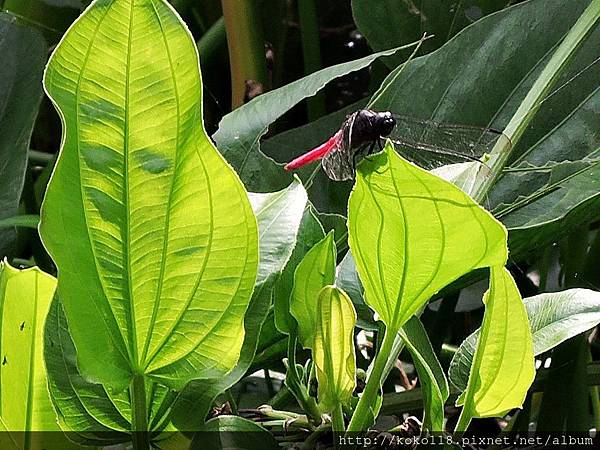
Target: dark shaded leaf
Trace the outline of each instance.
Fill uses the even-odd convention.
[[[42,36],[34,30],[16,23],[16,19],[8,14],[0,13],[0,58],[2,65],[0,72],[0,220],[16,215],[23,186],[27,160],[27,151],[39,105],[42,97],[42,73],[46,58],[46,44]],[[14,246],[15,229],[5,228],[0,230],[0,257],[8,255]]]

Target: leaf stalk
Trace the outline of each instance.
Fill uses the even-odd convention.
[[[341,403],[338,403],[334,409],[332,413],[332,427],[334,434],[334,446],[336,449],[340,448],[338,443],[340,442],[339,437],[344,435],[345,430],[345,426],[342,405]]]
[[[500,176],[509,159],[512,151],[533,119],[544,99],[549,93],[579,47],[590,32],[600,17],[600,0],[593,0],[585,10],[567,34],[542,71],[504,130],[507,140],[501,139],[495,145],[490,153],[490,161],[488,165],[492,171],[491,175],[483,177],[476,187],[472,195],[475,200],[480,202],[486,197],[488,192]]]
[[[307,416],[316,426],[322,423],[321,413],[316,403],[315,399],[310,396],[306,388],[300,380],[300,377],[297,370],[295,355],[297,340],[297,336],[295,332],[292,332],[289,337],[288,354],[288,364],[285,382],[286,385],[294,395],[300,405]]]
[[[387,373],[386,367],[389,367],[389,360],[393,358],[395,361],[397,354],[394,350],[394,346],[396,335],[387,328],[379,351],[376,356],[364,390],[361,396],[347,428],[347,432],[358,432],[363,431],[369,426],[368,421],[371,414],[371,409],[376,403],[377,396],[379,393],[383,380]]]
[[[148,417],[146,397],[146,390],[144,374],[135,374],[130,385],[130,391],[132,414],[131,428],[133,447],[136,450],[146,450],[150,448],[150,442],[148,430]]]

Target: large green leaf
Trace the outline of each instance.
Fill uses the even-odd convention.
[[[400,347],[396,345],[397,335],[403,325],[426,304],[429,299],[445,286],[474,269],[505,264],[508,255],[506,229],[488,212],[455,185],[409,162],[398,155],[389,141],[384,151],[363,160],[359,165],[355,185],[350,197],[348,221],[349,243],[364,290],[365,302],[375,311],[386,326],[385,335],[372,366],[366,386],[348,426],[348,432],[357,432],[369,428],[371,420],[370,405],[375,402],[391,361],[397,357]]]
[[[42,97],[41,80],[46,57],[46,45],[42,36],[30,28],[17,24],[14,17],[0,12],[0,58],[2,65],[0,72],[0,220],[16,215],[23,186],[27,159],[27,151],[39,104]],[[13,248],[15,232],[12,228],[0,229],[0,257],[6,256]]]
[[[240,175],[245,185],[249,190],[262,192],[276,190],[289,183],[291,176],[284,171],[282,166],[264,155],[260,150],[260,139],[268,131],[268,127],[286,112],[306,98],[314,95],[329,82],[336,78],[369,66],[374,61],[380,57],[393,54],[397,49],[377,53],[357,60],[328,67],[282,87],[259,96],[225,116],[219,124],[219,129],[213,137],[219,149]]]
[[[181,394],[175,408],[175,423],[183,429],[192,430],[201,425],[215,397],[240,379],[245,373],[252,361],[259,333],[270,304],[272,285],[289,257],[306,201],[306,193],[298,180],[284,190],[269,194],[250,194],[250,198],[258,223],[260,238],[260,260],[256,288],[244,321],[245,335],[240,359],[235,368],[224,377],[214,380],[191,381]],[[60,418],[61,427],[72,434],[72,438],[87,444],[103,445],[129,440],[123,433],[129,430],[131,418],[131,405],[126,391],[116,393],[102,385],[91,383],[82,377],[76,365],[76,353],[60,303],[55,302],[48,319],[46,334],[46,363],[48,368],[51,393]],[[163,386],[155,385],[151,402],[150,423],[154,429],[164,427],[166,416],[176,396]]]
[[[77,352],[77,364],[83,375],[108,387],[126,388],[135,372],[138,385],[143,376],[179,389],[193,378],[224,376],[238,361],[244,337],[243,319],[254,287],[258,260],[257,223],[240,180],[215,149],[202,126],[202,94],[197,52],[190,33],[172,8],[162,0],[96,0],[69,30],[48,63],[44,86],[61,114],[64,129],[61,152],[43,204],[40,233],[59,270],[58,290]],[[139,388],[132,391],[141,401]]]
[[[365,300],[393,334],[436,293],[442,288],[459,277],[477,268],[504,264],[507,258],[506,233],[504,227],[460,189],[399,157],[389,143],[385,151],[360,164],[356,184],[350,198],[348,224],[350,245],[365,292]]]
[[[486,125],[502,130],[511,118],[557,46],[588,4],[590,0],[574,0],[567,3],[559,0],[531,0],[486,17],[466,28],[441,48],[428,55],[414,60],[398,75],[394,72],[388,79],[389,86],[374,104],[373,108],[444,122]],[[572,226],[598,217],[599,172],[597,168],[600,136],[597,128],[600,72],[594,67],[571,79],[596,59],[600,39],[600,28],[596,28],[585,40],[558,81],[553,95],[541,104],[533,121],[513,151],[516,160],[512,163],[519,169],[543,166],[549,166],[547,171],[508,172],[492,188],[486,205],[509,227],[513,255],[556,239],[557,234]]]
[[[583,289],[572,289],[566,291],[542,294],[527,298],[523,300],[529,319],[533,341],[533,353],[537,356],[555,347],[559,344],[600,324],[600,292]],[[449,370],[449,378],[455,386],[462,390],[466,388],[468,377],[480,331],[478,330],[464,340],[452,360]]]
[[[19,18],[19,19],[42,32],[49,43],[54,44],[60,39],[63,33],[71,24],[76,19],[84,0],[5,0],[2,5],[3,9]],[[86,4],[90,4],[88,0]]]
[[[44,356],[47,372],[49,390],[61,429],[69,434],[70,439],[85,444],[108,445],[130,440],[126,434],[130,428],[131,416],[131,408],[127,391],[116,393],[109,390],[100,384],[90,382],[83,377],[77,367],[77,353],[70,335],[63,309],[58,297],[55,297],[47,317],[44,335]]]
[[[515,2],[511,0],[452,0],[441,3],[436,0],[426,0],[418,2],[402,0],[380,0],[376,2],[365,0],[352,0],[352,10],[356,24],[373,49],[380,50],[398,46],[418,39],[426,32],[434,37],[423,43],[423,52],[429,52],[439,47],[464,27],[476,21],[485,15],[489,14]],[[401,61],[401,55],[397,55],[387,63],[396,65]]]
[[[319,294],[323,287],[334,284],[335,274],[336,251],[332,231],[320,241],[308,252],[297,267],[294,276],[294,283],[290,303],[290,312],[298,324],[298,337],[301,344],[306,348],[313,348],[314,339],[317,327]]]
[[[516,285],[508,270],[503,267],[492,267],[490,275],[490,288],[484,297],[486,307],[481,334],[479,338],[466,390],[456,402],[464,407],[460,418],[503,416],[510,409],[521,407],[535,374],[532,339],[528,318]],[[465,432],[466,423],[459,419],[458,430]]]
[[[56,286],[56,279],[35,268],[24,270],[18,270],[12,267],[6,262],[0,262],[0,352],[1,358],[0,375],[2,382],[0,392],[0,445],[1,449],[24,450],[37,446],[46,448],[59,449],[68,447],[65,437],[58,433],[31,433],[44,431],[55,432],[59,430],[46,385],[46,377],[43,358],[43,337],[44,323]]]
[[[355,360],[354,329],[356,321],[356,314],[351,299],[341,290],[333,286],[325,286],[319,293],[316,313],[317,317],[315,330],[314,343],[312,349],[317,373],[319,405],[323,411],[331,413],[339,405],[349,406],[356,383],[355,376],[356,367]]]
[[[439,361],[436,356],[423,324],[417,317],[413,316],[404,326],[400,332],[403,340],[413,359],[418,375],[423,394],[424,406],[424,416],[423,425],[427,430],[435,432],[443,432],[445,403],[449,395],[449,386],[443,370]]]
[[[183,391],[175,408],[175,423],[181,430],[193,430],[203,422],[216,396],[232,386],[244,376],[250,367],[255,354],[262,326],[269,311],[274,285],[289,260],[293,250],[307,201],[307,194],[299,180],[295,180],[288,188],[278,192],[266,194],[249,194],[258,221],[260,249],[260,259],[256,286],[244,321],[245,337],[240,359],[234,369],[220,379],[192,381]]]
[[[276,327],[280,332],[288,334],[295,328],[295,321],[291,315],[289,306],[294,282],[294,275],[296,268],[310,249],[325,237],[324,230],[315,213],[314,208],[308,206],[305,211],[299,229],[295,247],[289,260],[274,287],[274,318]]]

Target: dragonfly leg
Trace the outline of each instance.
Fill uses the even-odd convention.
[[[366,146],[366,151],[360,153],[363,153],[364,158],[369,159],[368,157],[374,153],[373,149],[374,150],[376,143],[374,140],[367,148]]]
[[[354,179],[356,175],[356,166],[357,164],[360,160],[360,152],[355,152],[352,157],[352,168],[351,166],[352,172],[352,178]]]
[[[380,139],[377,139],[377,144],[380,151],[384,151],[383,150],[382,138],[378,138]]]

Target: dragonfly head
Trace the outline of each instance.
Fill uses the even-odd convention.
[[[396,121],[391,112],[388,111],[384,112],[378,112],[379,117],[380,127],[380,133],[379,133],[381,137],[386,137],[390,135],[396,124]]]

